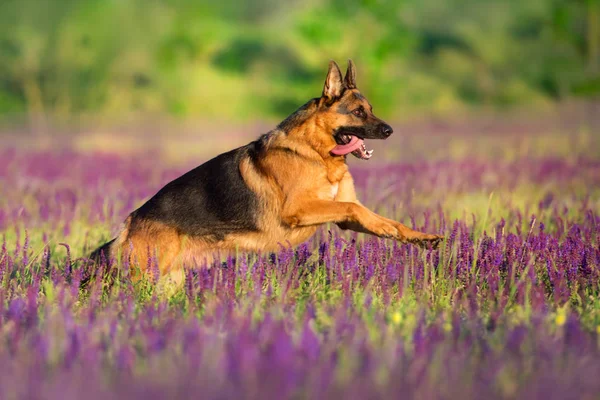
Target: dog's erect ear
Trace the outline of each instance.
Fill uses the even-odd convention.
[[[345,86],[349,89],[354,89],[357,87],[356,84],[356,74],[355,67],[353,62],[350,58],[348,61],[348,65],[344,81]]]
[[[328,73],[325,82],[322,96],[326,99],[328,103],[333,101],[341,96],[343,90],[342,75],[338,65],[334,61],[330,61]]]

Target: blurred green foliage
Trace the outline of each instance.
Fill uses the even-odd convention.
[[[532,105],[575,96],[596,96],[600,91],[600,3],[596,0],[258,0],[240,2],[236,0],[204,1],[182,0],[1,0],[0,5],[0,115],[65,120],[84,115],[118,118],[133,113],[236,119],[282,117],[310,98],[319,95],[329,59],[336,59],[341,65],[349,57],[357,62],[359,86],[383,116],[399,116],[419,111],[446,112],[466,107]]]

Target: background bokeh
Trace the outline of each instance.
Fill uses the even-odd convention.
[[[0,121],[42,132],[58,124],[68,125],[169,118],[229,121],[276,120],[292,112],[309,98],[319,95],[328,60],[334,59],[343,65],[348,57],[357,61],[359,85],[381,116],[398,120],[424,115],[449,116],[463,111],[502,110],[520,108],[539,110],[560,102],[591,99],[600,92],[600,3],[595,0],[286,0],[218,1],[168,0],[3,0],[0,4]]]
[[[600,395],[600,106],[600,0],[214,0],[0,0],[0,399],[187,399],[200,393],[203,399],[367,398],[468,399],[599,399]],[[212,157],[256,138],[311,98],[320,95],[329,59],[335,59],[343,69],[349,57],[356,61],[359,88],[396,132],[387,141],[367,140],[376,153],[369,162],[347,157],[360,201],[369,209],[419,230],[446,236],[439,249],[422,250],[410,245],[324,226],[304,244],[272,253],[239,252],[221,265],[184,265],[185,287],[165,288],[152,261],[146,280],[131,282],[128,261],[117,263],[118,280],[97,279],[82,290],[79,284],[88,272],[84,261],[91,251],[117,235],[122,220],[168,182]]]

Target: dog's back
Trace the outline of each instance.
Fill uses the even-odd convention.
[[[132,213],[129,229],[129,235],[135,234],[138,230],[145,229],[148,224],[160,224],[175,228],[179,234],[205,238],[207,240],[222,240],[228,234],[235,232],[257,231],[255,210],[258,201],[257,197],[244,182],[239,166],[242,159],[252,158],[255,154],[256,141],[247,145],[220,155],[210,160],[169,183],[143,205]]]

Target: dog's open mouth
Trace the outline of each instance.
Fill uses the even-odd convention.
[[[356,157],[362,159],[366,160],[370,159],[373,153],[373,150],[367,150],[363,140],[358,137],[353,135],[343,134],[338,134],[334,136],[337,143],[337,146],[332,149],[331,153],[335,155],[345,155],[351,153]]]

